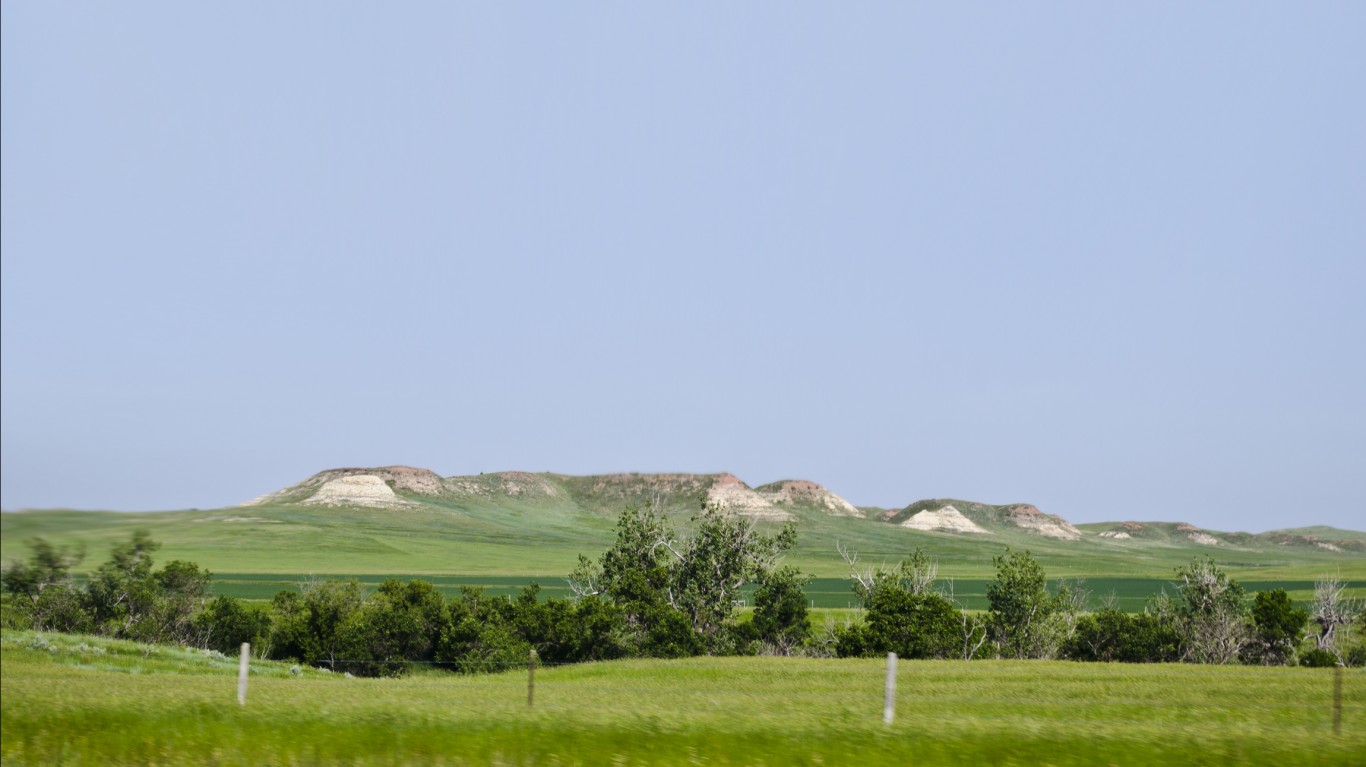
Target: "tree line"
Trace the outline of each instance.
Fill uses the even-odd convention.
[[[583,556],[567,578],[573,599],[541,599],[534,583],[514,597],[490,596],[470,586],[448,600],[429,581],[389,579],[367,594],[355,580],[309,579],[296,590],[281,591],[264,607],[209,593],[210,572],[178,559],[155,569],[151,555],[159,546],[144,533],[135,533],[86,579],[72,577],[83,554],[35,539],[31,560],[5,568],[6,625],[202,647],[227,653],[250,641],[258,655],[366,676],[401,674],[415,662],[473,674],[525,665],[534,650],[541,662],[555,664],[624,658],[764,654],[869,657],[895,652],[902,658],[1051,658],[1084,661],[1366,665],[1366,648],[1350,635],[1364,613],[1336,579],[1321,581],[1309,608],[1296,605],[1282,589],[1249,594],[1208,559],[1177,568],[1173,592],[1157,595],[1142,613],[1123,613],[1110,602],[1089,613],[1083,584],[1050,581],[1030,552],[1008,550],[993,559],[997,577],[987,586],[988,610],[969,611],[953,597],[952,582],[940,582],[934,561],[920,549],[893,567],[860,567],[857,555],[841,548],[861,610],[844,621],[812,626],[804,590],[811,577],[780,562],[797,540],[793,525],[767,535],[742,518],[708,506],[693,520],[692,533],[681,536],[658,509],[627,508],[617,520],[615,542],[596,559]],[[745,587],[752,587],[753,610],[738,610]]]

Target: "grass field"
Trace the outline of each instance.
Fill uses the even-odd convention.
[[[54,511],[0,513],[0,557],[8,561],[28,557],[26,542],[40,535],[59,545],[84,546],[88,554],[80,567],[87,571],[105,560],[111,547],[138,530],[147,530],[163,547],[154,555],[159,564],[178,558],[195,562],[214,572],[213,593],[262,601],[309,578],[357,577],[369,589],[387,577],[428,579],[449,597],[463,585],[479,585],[492,595],[514,594],[533,581],[542,586],[542,597],[569,597],[564,578],[581,554],[595,557],[612,542],[612,518],[533,504],[508,508],[465,508],[430,504],[413,509],[339,509],[285,505],[203,511],[141,513]],[[1366,598],[1366,554],[1290,546],[1262,545],[1210,547],[1165,538],[1149,541],[1060,541],[1022,533],[971,536],[921,532],[866,520],[815,514],[799,518],[799,543],[785,562],[817,576],[806,591],[814,608],[842,610],[853,606],[846,565],[836,553],[837,542],[861,554],[863,564],[895,563],[919,546],[939,563],[940,584],[971,610],[986,609],[985,587],[994,575],[991,559],[1008,545],[1033,551],[1051,578],[1084,579],[1094,610],[1110,595],[1121,610],[1141,611],[1150,596],[1170,587],[1175,568],[1207,555],[1251,591],[1284,588],[1300,603],[1312,599],[1313,579],[1335,575],[1350,585],[1349,595]]]
[[[250,574],[335,575],[465,576],[540,580],[543,586],[558,585],[581,555],[596,556],[613,541],[613,518],[546,506],[464,508],[430,505],[408,510],[348,509],[290,506],[147,513],[55,511],[0,513],[0,558],[9,561],[29,555],[25,542],[39,535],[59,545],[85,545],[89,553],[83,566],[91,569],[106,558],[111,547],[137,530],[146,530],[163,545],[156,558],[191,560],[216,573]],[[940,578],[983,582],[994,575],[991,559],[1007,546],[1032,550],[1051,578],[1170,580],[1176,567],[1209,555],[1235,579],[1254,581],[1309,581],[1334,574],[1348,581],[1366,581],[1366,554],[1270,544],[1210,547],[1167,539],[1117,542],[1093,537],[1082,541],[1061,541],[1021,532],[974,536],[922,532],[866,520],[807,514],[798,520],[798,545],[786,561],[820,578],[843,579],[849,570],[836,551],[837,542],[860,554],[865,564],[895,563],[919,546],[938,561]]]
[[[720,658],[602,663],[538,669],[534,707],[528,707],[526,669],[469,678],[432,670],[400,679],[350,679],[306,669],[294,677],[285,663],[255,662],[246,708],[236,705],[235,662],[178,648],[154,648],[96,638],[5,632],[0,653],[0,760],[7,765],[191,765],[207,764],[682,765],[689,764],[1024,765],[1350,765],[1366,761],[1366,673],[1346,671],[1340,735],[1333,734],[1331,671],[1315,669],[1007,662],[900,662],[896,720],[890,727],[882,723],[884,665],[881,661],[760,658]]]

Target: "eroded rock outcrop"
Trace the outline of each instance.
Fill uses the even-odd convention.
[[[1037,507],[1025,503],[1006,508],[1006,521],[1020,528],[1047,537],[1072,541],[1081,539],[1082,535],[1081,531],[1063,518],[1041,512]]]
[[[938,509],[921,511],[900,523],[901,527],[927,531],[937,531],[959,533],[990,534],[990,532],[968,518],[952,505],[946,505]]]
[[[344,476],[324,482],[315,494],[301,502],[306,505],[347,506],[354,506],[378,508],[393,508],[412,505],[412,502],[400,498],[388,484],[378,476],[366,474]]]
[[[793,518],[792,514],[780,508],[767,498],[758,493],[733,474],[720,474],[705,494],[708,504],[716,504],[735,514],[756,519],[776,521],[785,521]]]
[[[783,480],[756,488],[755,492],[777,505],[799,505],[813,507],[835,516],[864,517],[863,512],[844,499],[817,483],[806,480]]]

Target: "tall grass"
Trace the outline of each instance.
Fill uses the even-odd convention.
[[[85,638],[6,632],[0,657],[0,757],[6,765],[230,764],[659,765],[1156,764],[1347,765],[1366,761],[1366,673],[1347,671],[1341,736],[1332,734],[1332,672],[1308,669],[1007,662],[900,662],[896,721],[888,727],[881,720],[884,667],[881,661],[762,658],[703,658],[674,661],[630,661],[539,669],[534,707],[528,708],[526,669],[471,677],[430,671],[399,679],[351,679],[276,663],[255,661],[246,708],[235,704],[235,661],[198,653]]]

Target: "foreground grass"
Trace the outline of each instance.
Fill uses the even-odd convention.
[[[758,658],[718,658],[590,664],[538,670],[534,707],[528,707],[526,670],[470,678],[432,671],[401,679],[350,679],[306,669],[294,676],[287,664],[256,662],[246,708],[236,705],[234,661],[200,653],[75,637],[6,632],[0,657],[0,759],[5,764],[549,765],[928,764],[1230,764],[1359,765],[1366,757],[1366,674],[1347,671],[1341,736],[1332,734],[1332,673],[1324,670],[1010,662],[906,662],[899,664],[897,718],[890,728],[881,722],[883,662]]]

